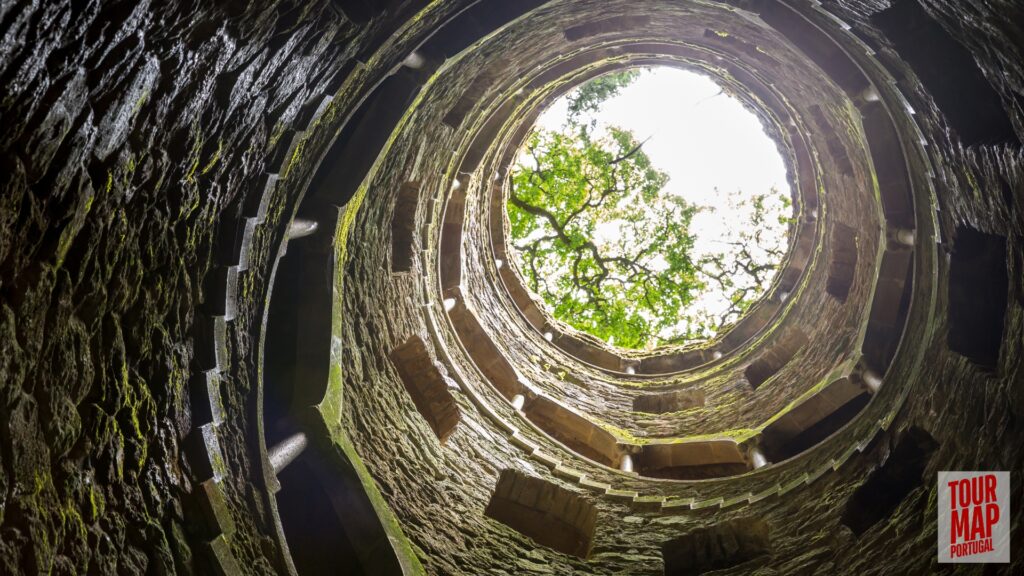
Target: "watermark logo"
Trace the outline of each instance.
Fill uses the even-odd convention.
[[[938,562],[943,563],[1009,563],[1010,557],[1010,472],[974,472],[940,471],[938,475]]]

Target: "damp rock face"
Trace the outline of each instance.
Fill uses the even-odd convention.
[[[275,270],[306,272],[275,264],[292,218],[339,133],[351,150],[377,138],[371,126],[353,134],[349,117],[379,84],[426,83],[410,65],[392,74],[415,47],[471,1],[222,0],[208,3],[55,0],[5,3],[0,10],[0,526],[0,574],[283,574],[333,569],[341,558],[375,574],[373,554],[347,543],[337,545],[338,558],[289,557],[278,517],[294,522],[295,489],[277,500],[264,462],[261,345]],[[409,574],[687,574],[914,573],[935,569],[936,470],[1023,470],[1024,364],[1024,41],[1014,23],[1024,20],[1018,2],[999,0],[979,5],[951,0],[824,0],[823,8],[849,25],[895,79],[921,131],[930,166],[916,166],[934,187],[936,235],[915,242],[937,247],[934,311],[908,318],[908,334],[925,349],[920,364],[902,377],[912,391],[899,415],[836,471],[812,454],[786,462],[786,493],[756,502],[713,503],[705,509],[633,498],[653,482],[566,456],[564,444],[523,427],[515,444],[435,366],[440,356],[420,323],[422,252],[433,246],[427,220],[436,187],[402,195],[408,172],[430,179],[445,171],[460,116],[472,112],[474,78],[449,78],[439,87],[455,116],[411,117],[405,129],[433,135],[433,150],[398,141],[350,228],[339,336],[345,397],[337,419],[356,471],[378,488],[359,503],[377,523],[400,533],[416,562],[387,569]],[[507,523],[484,512],[510,467],[563,506]],[[418,407],[388,355],[412,335],[423,341],[430,396],[421,406],[442,406],[444,418]],[[545,10],[563,10],[573,25],[557,41],[612,25],[593,22],[607,3],[561,0],[527,14],[523,27],[547,25]],[[639,402],[653,428],[670,428],[672,414],[706,406],[703,394],[672,394]],[[569,543],[546,538],[534,517],[568,517],[579,535]],[[428,69],[480,38],[467,26],[425,61]],[[648,25],[654,0],[616,7],[630,25]],[[501,53],[504,74],[515,74],[530,46],[513,44]],[[1020,479],[1013,494],[1014,550],[1022,550]],[[397,122],[413,100],[396,99],[377,104]],[[747,494],[766,488],[753,474],[728,481]],[[872,486],[897,486],[899,501],[873,499]],[[1015,553],[1014,564],[989,568],[995,574],[1020,573],[1024,560]],[[848,269],[837,270],[834,291],[846,299]],[[287,472],[306,483],[315,467],[303,463]],[[329,518],[332,533],[351,540],[354,529]],[[338,495],[319,486],[311,492],[320,504]],[[625,490],[606,489],[603,481],[621,476]],[[940,47],[934,56],[919,50],[924,39]],[[977,275],[994,275],[999,282],[976,286]],[[751,10],[759,3],[736,0],[725,4]],[[575,463],[599,470],[583,478]],[[983,297],[980,316],[968,312]]]
[[[770,530],[766,523],[756,518],[738,518],[731,521],[693,531],[666,543],[663,550],[667,575],[678,576],[698,575],[707,572],[731,567],[770,553],[771,549]]]
[[[182,455],[184,438],[192,427],[188,391],[196,355],[192,337],[199,312],[210,305],[202,297],[217,231],[261,177],[278,143],[311,100],[335,92],[346,67],[375,28],[352,25],[326,2],[216,2],[201,6],[172,2],[50,2],[5,4],[0,13],[3,136],[0,143],[0,307],[0,467],[0,574],[209,573],[193,546],[205,529],[188,514],[192,477]],[[236,525],[254,572],[275,573],[261,548],[260,519],[237,517]],[[242,483],[232,487],[240,497],[250,489]]]

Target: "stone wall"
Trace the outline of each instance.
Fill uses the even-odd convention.
[[[356,137],[357,142],[379,141],[385,150],[357,199],[306,203],[325,189],[322,167],[352,138],[352,117],[408,54],[473,2],[218,1],[208,2],[5,2],[0,9],[0,308],[0,574],[285,574],[293,570],[278,516],[272,467],[268,469],[264,398],[292,383],[268,382],[263,350],[271,294],[284,294],[290,268],[276,265],[282,251],[297,256],[305,247],[285,235],[295,213],[329,222],[327,207],[347,206],[351,220],[339,227],[338,344],[344,355],[334,360],[345,393],[337,421],[326,422],[335,439],[400,550],[405,574],[663,574],[663,547],[682,541],[695,564],[723,567],[719,574],[1012,574],[1022,569],[1024,493],[1016,476],[1013,494],[1014,565],[941,569],[935,562],[936,470],[1023,470],[1024,318],[1024,40],[1018,3],[921,0],[921,7],[953,41],[964,45],[1005,110],[1015,138],[964,145],[942,106],[949,98],[931,92],[900,53],[899,26],[884,26],[889,0],[826,0],[823,5],[871,48],[913,110],[928,162],[910,168],[933,183],[937,239],[939,258],[928,284],[936,306],[909,318],[909,334],[921,351],[917,368],[894,375],[907,394],[897,415],[858,446],[870,423],[861,422],[795,459],[736,478],[689,483],[638,477],[602,467],[525,424],[483,377],[443,319],[440,292],[435,290],[438,217],[451,186],[452,152],[459,149],[488,87],[528,73],[532,56],[573,41],[562,29],[605,15],[671,12],[663,3],[558,1],[484,10],[449,33],[421,74],[403,68],[430,98],[390,103],[400,130]],[[966,358],[950,334],[957,241],[981,233],[1005,243],[1007,299],[997,350]],[[514,470],[593,507],[596,520],[587,558],[550,549],[484,513],[504,470]],[[443,445],[417,408],[388,355],[411,337],[421,338],[432,357],[434,390],[445,384],[461,415]],[[797,398],[808,383],[795,380],[759,408],[720,379],[701,408],[682,424],[654,419],[651,428],[666,436],[700,432],[698,416],[721,419],[714,431],[745,425]],[[530,359],[544,345],[523,320],[511,331],[502,322],[486,326],[504,352],[538,368],[528,377],[554,395],[585,389]],[[585,367],[566,373],[599,391],[580,410],[627,423],[636,393]],[[752,531],[755,541],[735,564],[693,542]],[[485,296],[484,245],[477,235],[467,283],[481,310],[510,302]],[[904,497],[856,515],[868,486],[891,486]],[[394,211],[417,225],[399,228],[415,248],[393,269]],[[432,75],[450,55],[494,30],[499,34],[463,62]],[[672,502],[729,493],[742,499],[672,509]],[[410,181],[419,187],[417,210],[394,205]],[[515,28],[551,31],[551,45],[537,45]],[[503,21],[539,5],[518,24]],[[754,9],[763,2],[733,1],[728,5]],[[855,283],[847,302],[865,297]],[[553,366],[565,357],[544,351]],[[849,457],[832,469],[838,451]]]
[[[0,457],[0,573],[210,573],[196,546],[206,528],[187,507],[193,476],[181,451],[193,426],[188,387],[198,361],[194,338],[201,315],[217,306],[204,298],[215,261],[215,239],[257,189],[293,127],[308,119],[310,105],[336,94],[356,61],[394,29],[385,16],[366,25],[353,25],[328,2],[215,2],[200,5],[174,2],[9,2],[0,9],[3,138],[0,206],[0,419],[3,423]],[[238,554],[254,572],[278,573],[279,552],[267,545],[268,519],[254,513],[235,515]],[[284,210],[293,200],[276,196],[267,220],[270,230],[284,221]],[[229,489],[233,500],[250,498],[255,489],[243,474]],[[257,294],[237,313],[245,322],[258,321],[262,308]],[[257,265],[247,280],[265,295],[268,269]],[[253,384],[242,374],[227,402],[240,402]],[[248,335],[240,329],[237,362],[245,362]]]

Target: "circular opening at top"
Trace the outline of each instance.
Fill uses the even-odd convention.
[[[736,321],[768,291],[788,250],[794,224],[794,210],[784,162],[775,141],[766,132],[758,116],[708,76],[669,66],[622,69],[587,81],[556,100],[542,113],[517,155],[510,172],[506,210],[509,223],[508,250],[527,288],[537,295],[553,318],[619,348],[650,350],[663,345],[686,345],[707,341]]]

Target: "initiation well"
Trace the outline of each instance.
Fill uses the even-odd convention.
[[[614,0],[319,0],[304,2],[112,4],[16,3],[1,9],[5,183],[0,197],[0,469],[0,573],[361,574],[667,574],[916,573],[935,568],[937,470],[1021,470],[1021,418],[1023,109],[1024,63],[1016,3],[970,4],[940,0],[712,1]],[[786,162],[795,207],[791,243],[772,286],[737,323],[705,343],[640,350],[616,348],[551,320],[509,265],[504,210],[509,169],[522,142],[547,104],[590,78],[635,66],[670,66],[710,75],[758,117]],[[985,572],[1010,575],[1022,569],[1017,555]],[[1019,526],[1023,499],[1017,482],[1009,514]]]

